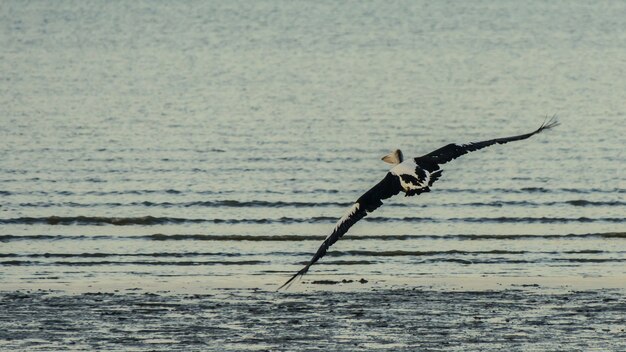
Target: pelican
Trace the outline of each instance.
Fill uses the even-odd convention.
[[[514,141],[523,140],[541,132],[559,125],[555,114],[536,130],[529,133],[520,135],[464,144],[456,144],[452,143],[422,156],[404,160],[402,151],[398,149],[383,157],[382,160],[390,164],[394,165],[381,181],[361,196],[357,200],[349,209],[344,216],[339,219],[331,234],[325,239],[310,261],[279,288],[278,290],[291,284],[293,280],[306,274],[312,265],[322,258],[331,246],[336,242],[357,222],[375,210],[383,204],[382,200],[387,199],[402,192],[408,197],[428,192],[435,181],[441,177],[442,173],[440,166],[462,155],[496,144],[503,144]]]

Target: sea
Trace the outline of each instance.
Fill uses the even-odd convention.
[[[293,350],[299,341],[303,349],[434,350],[498,350],[509,345],[525,350],[550,350],[559,340],[574,350],[620,350],[625,326],[617,319],[600,324],[597,331],[609,336],[601,346],[593,333],[572,341],[525,330],[494,340],[476,340],[480,333],[457,339],[412,340],[400,332],[381,306],[360,312],[374,321],[387,317],[384,333],[374,334],[377,325],[327,325],[321,333],[270,337],[272,312],[262,305],[277,301],[303,305],[299,322],[285,320],[283,327],[321,321],[305,319],[318,294],[327,304],[324,317],[333,317],[333,300],[377,303],[382,297],[417,297],[410,309],[416,309],[432,295],[446,295],[428,308],[439,313],[459,302],[451,290],[484,285],[523,289],[524,300],[552,306],[567,299],[595,303],[594,295],[620,305],[607,307],[623,318],[624,296],[626,270],[626,3],[614,1],[273,1],[4,1],[0,5],[0,287],[3,305],[17,312],[24,300],[32,302],[24,315],[6,313],[0,349],[154,349]],[[138,291],[164,303],[194,293],[206,316],[232,313],[233,301],[241,302],[231,320],[225,318],[188,340],[160,336],[140,340],[148,332],[129,327],[135,339],[83,338],[86,326],[99,326],[96,317],[76,329],[41,335],[42,320],[32,314],[50,307],[48,299],[62,300],[70,323],[81,319],[80,310],[93,311],[93,294],[114,295],[111,311],[137,301]],[[409,197],[398,195],[352,227],[306,275],[285,292],[274,291],[305,264],[355,200],[384,177],[390,166],[379,159],[398,147],[407,158],[420,156],[450,143],[465,143],[531,132],[555,114],[562,125],[531,138],[470,153],[447,164],[431,192]],[[230,330],[256,308],[265,318],[240,328],[256,333],[232,345]],[[475,311],[488,310],[489,301],[503,302],[506,291],[496,290],[491,298],[463,293]],[[32,319],[30,333],[15,334],[23,317]],[[579,297],[567,289],[593,289]],[[115,324],[99,328],[110,332],[121,331]],[[321,342],[320,336],[335,335],[336,340]],[[363,341],[349,340],[356,330]],[[48,325],[56,329],[54,310]],[[153,315],[155,326],[167,327]],[[543,286],[560,289],[544,293]]]

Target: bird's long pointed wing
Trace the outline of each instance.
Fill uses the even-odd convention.
[[[468,153],[474,151],[496,144],[501,144],[526,139],[545,130],[558,126],[559,122],[557,120],[555,115],[547,121],[542,124],[538,129],[530,133],[515,136],[500,138],[484,141],[465,144],[449,144],[430,153],[415,159],[417,163],[423,162],[428,163],[433,163],[439,165],[444,164],[458,157]]]
[[[326,238],[313,257],[305,267],[292,276],[288,281],[278,288],[278,290],[290,284],[294,279],[305,274],[309,268],[325,255],[328,249],[344,235],[349,229],[353,225],[368,214],[382,205],[382,200],[397,194],[401,191],[401,185],[398,176],[388,173],[384,179],[360,197],[349,210],[337,223],[332,233]]]

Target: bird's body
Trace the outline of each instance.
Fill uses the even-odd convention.
[[[429,186],[431,186],[435,180],[439,178],[441,175],[442,170],[436,164],[424,163],[420,164],[416,158],[406,160],[392,168],[389,172],[393,175],[399,178],[402,189],[408,197],[409,196],[430,191]]]
[[[536,130],[530,133],[515,136],[465,144],[449,144],[432,152],[419,157],[404,160],[402,152],[397,150],[381,158],[386,162],[394,165],[381,181],[361,196],[349,209],[344,216],[340,218],[332,232],[324,241],[308,264],[293,276],[284,284],[279,289],[289,284],[296,278],[305,274],[311,266],[325,255],[329,247],[342,237],[352,225],[382,205],[382,200],[389,198],[402,192],[407,196],[417,195],[424,192],[429,192],[432,185],[443,174],[440,166],[464,154],[481,149],[494,144],[502,144],[528,138],[542,131],[558,125],[555,117],[543,124]]]

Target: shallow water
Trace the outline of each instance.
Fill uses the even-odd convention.
[[[395,284],[421,286],[436,281],[491,279],[491,285],[518,279],[525,283],[549,282],[558,287],[626,288],[626,117],[624,92],[626,4],[615,2],[520,3],[513,1],[429,2],[309,3],[265,1],[247,2],[38,2],[4,1],[0,8],[0,269],[0,285],[7,290],[49,288],[73,293],[127,288],[137,284],[153,289],[218,290],[224,288],[274,289],[307,261],[349,205],[384,176],[389,167],[378,158],[398,147],[408,156],[420,156],[453,141],[461,143],[529,132],[554,113],[563,125],[527,140],[493,147],[464,156],[447,165],[432,192],[409,198],[397,196],[352,228],[293,290],[326,290],[314,281],[368,280],[349,290],[389,289]]]

